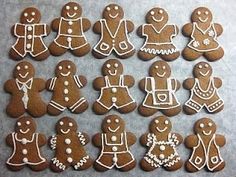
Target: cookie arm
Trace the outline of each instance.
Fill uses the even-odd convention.
[[[192,89],[194,85],[195,81],[194,78],[189,78],[185,80],[184,79],[183,86],[184,88],[190,90],[188,89]]]
[[[141,37],[144,36],[141,34],[143,34],[142,30],[143,32],[143,25],[142,25],[138,27],[137,31],[137,35]]]
[[[139,86],[140,90],[144,91],[145,93],[145,79],[144,77],[141,81],[140,79]]]
[[[191,23],[187,23],[189,24],[185,24],[182,29],[182,31],[183,35],[187,37],[191,36],[193,28],[193,24]]]
[[[38,136],[38,143],[39,147],[40,147],[46,144],[47,142],[46,136],[43,134],[39,133]]]
[[[14,145],[12,137],[12,134],[8,134],[6,138],[6,143],[7,145],[12,147]]]
[[[15,88],[15,83],[14,85],[15,81],[14,79],[10,79],[12,80],[7,80],[4,85],[4,90],[9,93],[12,93]]]
[[[51,30],[50,26],[48,25],[46,25],[46,35],[48,36],[50,34]]]
[[[101,25],[100,21],[98,21],[94,24],[93,29],[93,31],[98,34],[102,33],[101,32]]]
[[[51,27],[53,31],[58,31],[59,28],[60,18],[57,18],[53,20],[51,24]]]
[[[90,139],[88,135],[89,134],[87,134],[83,132],[79,132],[77,136],[78,136],[80,142],[83,146],[87,144],[90,140]]]
[[[136,140],[137,140],[135,135],[133,133],[129,132],[126,133],[128,146],[130,146],[134,144],[135,144]]]
[[[135,82],[134,78],[130,75],[125,75],[124,78],[124,85],[128,86],[130,88],[131,86],[132,88]]]
[[[55,150],[56,149],[57,137],[56,135],[52,135],[54,136],[50,136],[48,140],[48,144],[52,150]]]
[[[100,77],[96,78],[93,82],[93,85],[94,89],[98,91],[103,87],[105,87],[105,82],[104,77]]]
[[[176,79],[172,79],[171,81],[172,89],[176,91],[180,89],[181,85],[179,81]]]
[[[143,134],[140,138],[140,144],[143,146],[147,146],[148,140],[148,133]]]
[[[132,22],[128,20],[126,20],[126,24],[128,33],[132,32],[134,30],[134,26],[133,22]]]
[[[214,77],[214,84],[216,88],[220,88],[222,85],[222,80],[220,78]]]
[[[184,141],[185,146],[188,148],[192,148],[196,146],[197,146],[198,140],[198,139],[196,135],[190,135],[186,137]]]
[[[216,144],[221,147],[222,147],[226,144],[226,140],[224,136],[223,135],[219,135],[217,134],[215,138],[216,138]]]
[[[46,88],[46,84],[45,80],[44,80],[40,78],[35,78],[34,81],[36,84],[38,91],[41,91],[45,89]]]
[[[15,35],[15,30],[16,24],[12,26],[11,29],[11,33],[14,37]]]
[[[56,79],[56,77],[54,78],[50,78],[50,79],[46,81],[46,89],[50,91],[53,91],[55,87],[57,77]]]
[[[85,76],[80,75],[79,78],[80,81],[82,85],[80,88],[82,88],[87,84],[87,80]]]
[[[98,133],[94,135],[92,139],[92,144],[93,142],[94,146],[99,147],[101,147],[102,144],[101,141],[102,136],[101,138],[101,133]]]
[[[84,32],[89,30],[91,26],[91,22],[86,18],[82,18],[82,24],[83,30]]]
[[[174,135],[174,142],[176,146],[180,145],[183,141],[183,139],[181,135],[177,133],[172,133],[172,138]]]
[[[217,36],[220,36],[223,32],[223,28],[220,24],[216,23],[214,23],[214,27],[217,33]]]

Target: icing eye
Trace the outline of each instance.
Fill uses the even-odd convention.
[[[63,121],[60,121],[59,124],[62,125],[64,124]]]
[[[210,127],[213,125],[210,121],[208,124],[209,128]]]
[[[26,124],[29,125],[30,123],[30,121],[26,121]]]
[[[20,126],[21,126],[21,122],[17,122],[17,125]]]
[[[16,70],[17,69],[19,71],[21,69],[20,66],[17,66]]]
[[[78,10],[78,7],[76,6],[75,5],[74,10]]]
[[[153,15],[156,13],[153,11],[151,11],[150,14]]]
[[[24,16],[27,17],[28,15],[28,13],[24,13]]]
[[[158,69],[158,66],[156,64],[155,68]]]
[[[114,9],[117,10],[118,10],[118,6],[115,6]]]
[[[108,69],[109,68],[112,66],[109,64],[106,65]]]
[[[58,70],[62,70],[62,66],[57,67],[60,69]]]
[[[160,9],[158,12],[161,14],[163,14],[163,10]]]
[[[202,65],[199,65],[198,68],[201,69],[202,69]]]
[[[118,63],[115,63],[114,66],[116,69],[118,67]]]
[[[155,120],[155,123],[158,124],[160,122],[157,120]]]
[[[112,9],[109,7],[105,8],[109,11]]]
[[[70,69],[71,67],[69,64],[67,68]]]
[[[208,64],[205,64],[205,67],[208,68]]]
[[[35,16],[35,12],[32,12],[31,15],[34,16]]]
[[[27,69],[28,69],[28,65],[25,65],[24,68]]]
[[[118,123],[119,123],[119,119],[115,119],[115,122]]]
[[[73,125],[73,123],[70,122],[69,125],[71,128]]]
[[[200,123],[200,128],[204,128],[204,124],[202,123]]]
[[[164,125],[166,125],[170,124],[169,123],[168,119],[167,121],[166,119],[164,123],[166,124]]]
[[[201,11],[198,11],[197,14],[200,15],[201,15]]]
[[[111,123],[111,120],[109,119],[107,119],[107,123]]]
[[[205,11],[205,15],[208,15],[210,13],[207,11]]]
[[[70,6],[66,6],[66,9],[69,10],[70,8]]]
[[[166,69],[166,66],[161,67],[164,69]]]

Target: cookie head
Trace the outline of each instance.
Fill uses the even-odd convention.
[[[20,22],[24,24],[34,24],[39,23],[41,18],[41,14],[40,14],[39,10],[33,7],[28,7],[30,8],[26,8],[22,13],[20,18]]]
[[[103,12],[103,18],[111,20],[118,20],[123,18],[124,16],[124,12],[123,10],[119,5],[115,4],[108,4],[110,5],[106,6]]]
[[[170,77],[171,73],[171,71],[170,66],[166,63],[168,62],[162,61],[157,61],[155,62],[154,62],[151,66],[149,70],[149,75],[153,77],[162,78],[166,78]]]
[[[82,14],[82,9],[80,5],[78,3],[74,2],[70,2],[66,4],[65,4],[62,9],[61,14],[61,16],[67,19],[75,19],[79,18]]]
[[[19,79],[17,80],[23,81],[23,82],[28,80],[33,77],[34,77],[35,73],[35,71],[33,65],[31,63],[24,61],[19,63],[15,66],[13,73],[13,77]]]
[[[195,133],[203,136],[208,136],[213,135],[216,131],[216,125],[211,119],[207,118],[203,118],[199,120],[195,123],[194,128]]]
[[[56,67],[55,72],[56,76],[59,77],[64,77],[71,76],[75,75],[76,71],[76,67],[74,63],[68,60],[64,60],[60,62],[59,62]]]
[[[18,119],[15,126],[15,132],[19,134],[26,135],[32,135],[36,130],[36,124],[32,118],[30,117],[22,117]]]
[[[125,123],[119,116],[115,115],[110,115],[106,117],[105,117],[102,124],[102,129],[104,133],[120,133],[124,132],[125,128]]]
[[[193,72],[194,76],[198,78],[205,77],[210,77],[212,74],[212,68],[208,63],[204,62],[201,62],[197,64],[194,66]]]
[[[192,22],[203,23],[207,23],[207,24],[211,22],[212,20],[212,14],[210,10],[208,8],[204,7],[200,7],[196,9],[195,9],[191,16]]]
[[[171,131],[172,127],[172,125],[170,121],[167,117],[163,116],[160,116],[155,118],[151,121],[150,126],[150,132],[155,134],[159,134],[162,133],[167,134]]]
[[[119,60],[113,59],[109,59],[111,60],[106,61],[103,66],[102,69],[102,74],[105,76],[118,76],[122,74],[123,72],[123,67],[121,63],[122,62],[117,61]]]
[[[77,124],[74,119],[68,117],[64,117],[62,118],[57,122],[56,126],[56,130],[57,134],[65,135],[69,133],[76,132],[77,130]]]
[[[147,13],[146,18],[147,23],[153,24],[157,24],[164,25],[167,23],[168,19],[168,14],[164,9],[157,7],[152,9]]]

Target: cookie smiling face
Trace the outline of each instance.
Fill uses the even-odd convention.
[[[166,11],[164,9],[157,7],[158,8],[154,8],[149,11],[146,16],[146,19],[147,23],[153,24],[157,23],[155,24],[165,25],[167,23],[168,19],[168,15]]]
[[[106,61],[103,66],[102,69],[102,74],[105,76],[118,76],[122,74],[123,72],[123,68],[122,64],[117,60],[115,59],[111,59],[107,61]]]
[[[68,60],[64,60],[64,61],[59,62],[56,67],[55,72],[55,73],[57,77],[64,77],[71,76],[75,75],[76,71],[76,67],[74,63]]]
[[[167,117],[163,116],[160,116],[156,118],[152,120],[152,121],[149,128],[150,128],[150,132],[157,134],[163,133],[167,134],[171,131],[172,127],[172,125],[170,121]]]
[[[80,5],[78,3],[72,2],[68,2],[70,3],[65,4],[63,8],[62,7],[61,16],[67,19],[76,19],[80,17],[82,13],[82,9]]]
[[[202,135],[200,136],[208,136],[213,135],[216,131],[216,125],[211,119],[205,118],[203,118],[199,120],[195,123],[194,128],[194,132],[195,130],[196,134]]]
[[[22,117],[18,119],[15,126],[15,132],[22,135],[32,135],[36,130],[36,125],[34,121],[31,117]]]
[[[77,124],[74,119],[68,117],[64,117],[62,118],[57,122],[56,126],[56,130],[58,134],[66,135],[67,134],[72,132],[76,132],[77,130]]]
[[[149,75],[153,77],[163,78],[167,78],[170,77],[171,73],[171,70],[168,64],[166,63],[168,62],[162,61],[156,61],[158,62],[154,62],[151,66],[149,70]]]
[[[34,77],[35,73],[35,71],[33,65],[31,63],[25,61],[18,63],[15,67],[13,73],[13,77],[16,78],[21,81],[24,82],[28,81],[30,78]]]
[[[124,13],[122,8],[119,5],[115,4],[111,4],[107,6],[106,6],[103,12],[103,18],[107,19],[112,20],[122,19],[124,17]]]
[[[105,117],[102,124],[102,129],[104,133],[120,133],[124,132],[125,127],[125,123],[124,122],[119,116],[115,115],[110,115],[106,117]]]
[[[204,62],[199,62],[201,63],[196,64],[194,67],[193,73],[195,77],[199,78],[202,77],[210,77],[212,74],[212,68],[208,63]]]
[[[204,7],[200,7],[196,9],[195,9],[193,13],[192,14],[191,18],[193,22],[202,23],[210,23],[212,20],[212,14],[210,10],[208,8]]]
[[[22,13],[20,18],[20,22],[24,24],[34,24],[39,23],[41,18],[41,14],[40,14],[39,10],[33,7],[28,7],[30,8],[26,8]]]

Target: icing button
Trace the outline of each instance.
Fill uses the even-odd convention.
[[[162,161],[165,157],[164,154],[160,154],[159,157]]]
[[[69,82],[68,81],[64,81],[64,85],[67,86],[69,85]]]
[[[72,29],[68,29],[68,33],[71,34],[72,33]]]
[[[72,40],[71,36],[70,38],[69,36],[67,39],[67,42],[71,42]]]
[[[73,160],[71,157],[68,157],[67,160],[67,162],[71,163]]]
[[[28,143],[27,142],[26,138],[23,138],[21,143],[24,144]]]
[[[66,154],[71,154],[72,152],[71,148],[67,148],[66,150]]]
[[[33,28],[30,26],[28,26],[27,29],[28,31],[32,31]]]
[[[69,25],[73,25],[73,22],[71,21],[68,22]]]
[[[115,41],[113,38],[112,42],[114,43]]]
[[[66,97],[63,99],[67,102],[70,100],[68,99],[70,98]]]
[[[117,93],[117,88],[112,88],[112,93]]]
[[[164,151],[165,150],[165,146],[163,145],[161,145],[160,148],[161,151]]]
[[[26,47],[27,49],[31,48],[31,44],[27,44]]]
[[[118,157],[113,157],[112,161],[113,159],[113,163],[114,161],[116,163],[118,159],[116,158]]]
[[[68,92],[68,89],[64,89],[64,94],[68,94],[69,90]]]
[[[71,140],[67,138],[66,137],[65,142],[68,146],[71,142]]]
[[[116,136],[112,136],[111,138],[111,142],[112,140],[113,142],[117,140],[117,137]]]
[[[113,146],[112,149],[112,151],[116,152],[118,149],[116,146]]]
[[[27,38],[28,39],[32,39],[32,35],[28,35]]]
[[[23,149],[22,152],[22,154],[26,155],[28,153],[26,149]]]
[[[23,162],[26,163],[28,162],[28,158],[23,158]]]
[[[116,97],[112,97],[112,101],[114,104],[117,100],[117,98]]]

